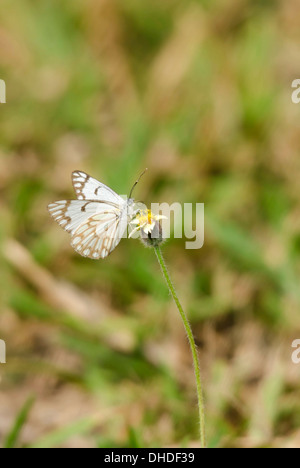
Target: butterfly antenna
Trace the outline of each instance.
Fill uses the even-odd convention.
[[[132,194],[135,188],[141,179],[148,170],[148,169],[147,167],[139,177],[135,183],[134,184],[132,188],[130,193],[129,198],[132,198]]]

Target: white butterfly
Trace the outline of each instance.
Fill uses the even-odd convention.
[[[77,200],[64,200],[55,202],[48,205],[48,209],[51,215],[65,230],[71,234],[71,245],[80,255],[94,259],[105,258],[112,252],[119,243],[126,229],[129,222],[134,218],[136,211],[134,207],[134,200],[131,196],[134,188],[137,184],[139,180],[135,183],[131,191],[129,198],[125,200],[111,189],[85,173],[81,171],[76,171],[72,173],[72,182],[77,196]]]

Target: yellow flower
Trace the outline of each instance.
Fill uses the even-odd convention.
[[[145,234],[150,236],[152,232],[159,221],[163,219],[167,219],[165,216],[161,215],[154,215],[151,210],[147,209],[149,210],[141,210],[136,216],[129,224],[136,225],[136,226],[132,231],[129,236],[129,238],[133,236],[136,232],[141,231]]]

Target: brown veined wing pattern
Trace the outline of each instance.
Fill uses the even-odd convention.
[[[108,211],[98,213],[90,217],[75,230],[72,236],[71,243],[72,246],[80,255],[94,259],[105,258],[112,252],[119,243],[127,227],[127,216],[121,213],[118,214],[116,211]]]
[[[48,209],[51,215],[65,231],[71,234],[71,245],[80,255],[94,259],[105,258],[111,253],[121,240],[126,229],[128,221],[128,201],[124,200],[110,188],[99,182],[81,171],[75,171],[72,175],[72,181],[78,200],[65,200],[57,201],[48,205]]]
[[[74,171],[72,174],[72,183],[77,196],[78,200],[92,200],[105,201],[120,204],[123,200],[120,196],[107,186],[98,181],[87,174],[81,171]]]

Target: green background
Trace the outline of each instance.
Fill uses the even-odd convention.
[[[204,382],[209,446],[216,447],[287,447],[300,445],[300,367],[291,362],[292,341],[300,337],[299,314],[300,189],[299,181],[300,107],[291,102],[291,82],[300,76],[300,6],[298,0],[197,0],[21,0],[2,0],[0,27],[0,78],[7,82],[7,103],[0,106],[0,337],[7,343],[7,364],[0,365],[0,445],[44,447],[199,447],[196,397],[190,352],[178,313],[169,296],[154,255],[137,240],[124,240],[106,261],[94,261],[80,257],[71,249],[69,236],[49,217],[46,208],[51,201],[74,197],[70,179],[72,170],[82,169],[122,194],[127,193],[137,176],[146,167],[150,168],[134,195],[147,202],[205,203],[205,246],[199,250],[185,250],[185,239],[169,239],[163,250],[177,290],[190,319],[199,351]]]

